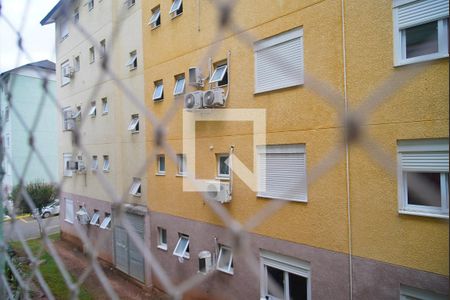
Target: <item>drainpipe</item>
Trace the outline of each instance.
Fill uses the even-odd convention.
[[[349,260],[349,299],[352,300],[353,298],[353,285],[352,262],[352,240],[351,217],[350,185],[349,168],[349,144],[348,139],[345,139],[345,154],[346,176],[347,205],[348,238]],[[341,25],[342,33],[343,65],[343,72],[344,94],[344,120],[347,120],[348,116],[348,109],[347,82],[347,76],[346,53],[346,47],[345,24],[345,0],[341,0]]]

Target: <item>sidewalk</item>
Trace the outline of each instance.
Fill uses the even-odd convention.
[[[151,290],[146,290],[130,280],[123,274],[114,268],[99,260],[99,262],[111,285],[120,299],[148,299],[163,300],[170,299],[167,295],[155,289]],[[54,241],[54,244],[65,265],[66,269],[77,279],[82,274],[89,264],[87,257],[70,243],[62,240]],[[82,285],[88,290],[91,295],[95,295],[95,299],[109,299],[108,295],[103,288],[94,271],[92,271]]]

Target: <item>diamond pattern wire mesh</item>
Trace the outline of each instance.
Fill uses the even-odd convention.
[[[394,76],[375,86],[374,91],[356,110],[350,111],[345,94],[343,95],[325,82],[306,73],[304,86],[320,96],[323,101],[338,113],[342,121],[340,142],[334,148],[308,175],[308,185],[314,182],[341,161],[348,159],[348,147],[357,143],[365,149],[372,159],[392,174],[396,174],[396,162],[377,145],[364,130],[365,120],[397,90],[402,88],[406,83],[421,72],[426,66],[408,68],[398,72]],[[90,274],[96,274],[104,290],[111,299],[119,299],[97,259],[99,248],[108,241],[103,235],[94,247],[85,231],[78,223],[74,222],[75,229],[84,246],[90,264],[78,278],[72,278],[50,238],[45,222],[37,215],[37,221],[42,229],[42,248],[33,252],[25,240],[23,233],[15,225],[17,221],[13,210],[11,224],[11,230],[15,232],[30,262],[31,273],[25,277],[17,268],[7,250],[6,240],[1,240],[0,249],[5,264],[9,267],[16,282],[16,286],[11,285],[11,279],[5,272],[1,272],[1,282],[4,289],[4,297],[11,299],[20,298],[30,298],[30,284],[36,281],[48,299],[56,299],[39,269],[41,256],[45,249],[52,256],[69,290],[72,300],[79,297],[80,287]],[[177,161],[176,152],[166,140],[166,128],[173,118],[176,112],[183,109],[183,101],[177,98],[164,116],[158,117],[133,92],[118,76],[111,67],[112,61],[107,51],[102,61],[100,75],[88,99],[95,99],[99,91],[99,87],[104,78],[109,77],[126,97],[122,100],[136,106],[154,130],[154,146],[137,172],[134,177],[142,178],[155,162],[157,153],[161,148],[173,162]],[[188,291],[208,279],[215,272],[210,272],[206,275],[195,274],[180,284],[173,283],[164,268],[147,247],[124,215],[124,206],[127,193],[119,194],[113,184],[100,171],[94,174],[112,202],[113,210],[119,213],[115,216],[126,230],[132,241],[145,258],[145,264],[150,266],[154,275],[173,299],[180,299]],[[209,201],[204,194],[200,193],[205,202],[220,219],[233,238],[233,250],[236,255],[245,256],[249,270],[259,279],[259,262],[253,254],[247,233],[262,223],[269,217],[286,205],[287,201],[277,200],[269,201],[264,208],[257,212],[243,223],[238,222],[223,206],[213,201]],[[219,13],[218,30],[215,41],[197,64],[203,67],[217,51],[226,31],[234,33],[243,46],[252,48],[256,38],[239,27],[239,20],[233,19],[233,11],[238,1],[211,1]],[[23,179],[28,170],[30,162],[33,156],[40,161],[48,176],[53,176],[39,150],[35,147],[34,132],[40,120],[38,111],[31,126],[27,126],[24,117],[14,104],[15,95],[8,92],[7,99],[11,114],[15,115],[21,124],[28,132],[30,149],[24,169],[20,170],[4,150],[3,145],[0,149],[0,160],[8,161],[12,167],[13,176]],[[27,19],[24,11],[21,27],[14,27],[6,11],[1,11],[0,17],[17,36],[17,63],[22,56],[31,60],[32,55],[23,46],[21,31]],[[86,118],[82,118],[81,123],[73,130],[73,139],[74,153],[80,150],[89,157],[91,156],[79,131]],[[56,97],[48,88],[49,79],[43,74],[43,95],[41,95],[41,108],[45,101],[51,101],[61,113],[62,108]],[[72,26],[101,53],[101,46],[79,22]],[[36,208],[31,197],[22,185],[21,193],[22,199],[32,210]],[[113,47],[121,28],[121,22],[116,22],[109,40]],[[418,193],[432,192],[417,179]],[[60,190],[67,177],[52,178]],[[290,63],[273,56],[274,61],[282,68]],[[67,6],[62,6],[62,13],[66,15],[68,20],[72,18]],[[81,115],[88,115],[89,106],[87,104]],[[0,134],[2,134],[5,120],[1,119]],[[1,82],[2,87],[7,90],[6,82]],[[351,255],[348,267],[351,275]],[[351,228],[350,214],[347,225]],[[0,180],[5,175],[2,169]]]

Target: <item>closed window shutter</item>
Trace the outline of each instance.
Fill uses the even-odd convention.
[[[66,206],[65,208],[66,212],[65,219],[68,221],[73,222],[74,220],[74,212],[73,201],[69,199],[66,199]]]
[[[403,29],[409,27],[426,23],[448,17],[449,13],[449,5],[448,0],[423,0],[419,1],[415,1],[398,7],[398,23],[399,29]]]
[[[266,153],[260,153],[258,166],[259,168],[259,185],[261,189],[257,196],[272,198],[299,201],[307,201],[306,165],[305,156],[305,152],[295,151],[290,151],[290,149],[284,149],[284,146],[271,146]]]
[[[402,170],[407,171],[414,171],[418,172],[422,171],[427,172],[449,172],[449,161],[448,152],[427,152],[429,153],[421,152],[412,152],[410,153],[401,153],[401,160]]]
[[[299,85],[304,83],[303,43],[302,29],[295,29],[295,30],[275,36],[271,38],[262,41],[255,44],[255,91],[256,93],[279,89]]]

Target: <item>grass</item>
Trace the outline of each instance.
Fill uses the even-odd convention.
[[[59,270],[55,261],[49,253],[44,250],[39,258],[42,262],[39,267],[40,270],[49,288],[57,300],[58,299],[70,299],[70,292]],[[34,239],[26,241],[34,255],[38,253],[42,247],[42,239]],[[10,242],[11,247],[17,252],[18,256],[26,256],[24,249],[19,241]],[[82,286],[81,286],[78,297],[79,299],[88,300],[94,299],[92,295]],[[59,233],[49,236],[52,241],[59,240],[60,236]],[[26,274],[32,272],[28,267],[21,270]],[[76,279],[72,275],[72,280]],[[37,280],[35,280],[38,286]]]

